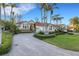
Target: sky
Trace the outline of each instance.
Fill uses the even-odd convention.
[[[40,8],[38,4],[34,4],[34,3],[17,3],[16,5],[17,5],[17,8],[14,8],[13,11],[15,11],[16,14],[21,14],[22,16],[21,20],[25,21],[34,20],[35,21],[36,18],[38,18],[39,19],[39,22],[41,20],[41,13],[40,13]],[[54,14],[53,15],[60,14],[61,17],[64,17],[64,19],[62,19],[62,23],[68,25],[69,24],[69,21],[72,17],[78,16],[79,17],[79,4],[76,3],[58,3],[56,5],[59,9],[54,9]],[[6,7],[6,13],[8,17],[10,15],[11,7]],[[2,15],[4,15],[4,12],[2,11]],[[48,17],[48,22],[49,22],[49,17]],[[52,22],[53,23],[53,21]],[[3,9],[2,9],[3,10]]]

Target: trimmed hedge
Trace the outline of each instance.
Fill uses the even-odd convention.
[[[51,38],[56,36],[54,34],[46,35],[37,33],[33,35],[35,36],[34,37],[41,39],[41,40],[47,38]]]
[[[58,35],[68,34],[69,35],[73,35],[73,33],[65,32],[61,31],[63,32],[49,32],[48,36],[47,34],[46,36],[43,32],[39,32],[35,34],[34,33],[34,37],[38,38],[42,40],[48,38],[52,38]]]
[[[75,35],[72,33],[68,32],[69,35]]]
[[[42,31],[38,32],[38,34],[42,34],[43,36],[44,32],[40,32]]]
[[[8,32],[3,32],[2,35],[2,44],[0,48],[0,55],[2,55],[9,52],[11,48],[12,44],[12,33]]]

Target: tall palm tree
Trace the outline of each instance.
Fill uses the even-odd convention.
[[[65,17],[59,17],[60,25],[62,23],[61,20]]]
[[[41,22],[45,23],[44,24],[43,31],[44,31],[46,27],[47,19],[46,20],[47,17],[48,5],[47,3],[42,3],[40,4],[41,8],[40,6],[41,12]]]
[[[16,14],[17,21],[20,22],[22,17],[22,15],[20,14]]]
[[[58,25],[59,18],[59,14],[58,14],[54,16],[53,15],[52,20],[53,20],[57,23],[54,24]]]
[[[57,26],[56,29],[57,31],[58,27],[62,28],[60,27],[61,25],[61,19],[65,18],[64,17],[60,17],[60,15],[58,14],[52,17],[55,22],[56,22],[55,25]],[[58,24],[59,22],[60,20],[60,24]]]
[[[45,2],[43,7],[44,9],[44,22],[45,26],[44,24],[45,28],[45,33],[47,30],[47,12],[49,11],[48,6],[47,2],[46,4]]]
[[[13,9],[15,6],[16,8],[16,4],[14,3],[12,3],[10,4],[11,8],[10,17],[12,21],[12,17],[13,13],[12,15]]]
[[[41,13],[41,22],[43,22],[43,10],[44,4],[42,3],[40,3],[40,7]]]
[[[12,20],[14,20],[14,15],[16,14],[12,11],[11,15],[12,13]]]
[[[2,5],[4,12],[4,20],[6,20],[6,14],[5,10],[6,4],[4,3],[2,3]]]
[[[39,22],[39,20],[36,16],[35,21],[35,22]]]
[[[0,21],[1,19],[1,6],[2,6],[0,2]]]
[[[52,15],[53,13],[53,9],[55,8],[59,8],[55,6],[56,4],[43,3],[42,5],[41,3],[41,19],[42,21],[42,16],[43,14],[44,24],[45,24],[44,27],[45,31],[47,31],[47,17],[48,19],[47,15],[49,10],[50,12],[50,24],[51,22]],[[42,12],[43,12],[43,13],[42,14]],[[57,18],[56,17],[56,19],[57,19]]]
[[[51,23],[52,17],[54,9],[58,9],[58,7],[56,7],[56,3],[51,3],[53,4],[49,4],[48,10],[50,11],[50,25]]]

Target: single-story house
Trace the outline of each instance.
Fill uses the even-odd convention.
[[[45,27],[46,24],[45,23],[37,22],[35,23],[36,27],[36,32],[43,31],[45,31],[46,30]],[[48,31],[54,31],[55,30],[55,26],[52,24],[47,24],[47,32]]]
[[[16,24],[18,28],[22,31],[36,31],[36,32],[48,30],[46,31],[54,31],[59,28],[61,27],[59,26],[63,27],[65,25],[61,24],[63,25],[58,25],[47,23],[47,24],[40,22],[35,22],[31,20],[32,21],[23,21],[19,22]],[[44,26],[47,25],[47,28]]]
[[[23,21],[16,23],[16,26],[23,32],[34,31],[34,23],[31,19],[31,21]]]

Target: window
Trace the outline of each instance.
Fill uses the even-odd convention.
[[[25,28],[26,30],[26,25]]]
[[[52,30],[52,26],[51,27],[50,25],[49,30]]]
[[[24,26],[23,27],[24,29]]]

